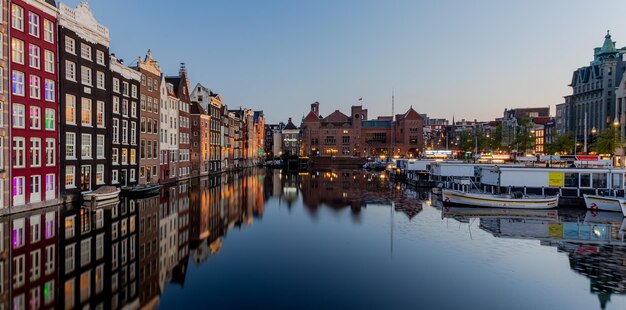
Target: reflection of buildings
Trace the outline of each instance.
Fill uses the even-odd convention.
[[[139,213],[139,277],[140,303],[143,308],[156,308],[159,298],[159,246],[159,216],[160,196],[155,196],[150,198],[138,199],[136,202]]]
[[[159,285],[161,293],[163,293],[165,283],[171,281],[172,277],[172,270],[178,263],[178,218],[177,205],[176,186],[162,189],[160,196],[159,221]]]
[[[598,296],[600,304],[603,309],[610,300],[611,294],[626,294],[626,243],[624,239],[626,224],[626,220],[620,213],[606,212],[587,212],[583,222],[581,214],[561,214],[553,210],[504,210],[492,209],[486,211],[474,208],[444,208],[443,218],[453,218],[461,222],[467,222],[472,218],[480,218],[480,228],[500,238],[531,239],[539,239],[542,245],[556,247],[559,251],[567,253],[570,263],[570,268],[590,279],[590,292]]]

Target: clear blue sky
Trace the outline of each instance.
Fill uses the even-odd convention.
[[[391,113],[391,89],[395,88],[396,113],[405,111],[412,105],[418,112],[437,117],[489,120],[502,115],[506,107],[551,106],[551,113],[570,91],[568,86],[572,71],[592,61],[593,47],[600,46],[608,28],[619,47],[626,46],[626,1],[542,0],[514,1],[483,0],[479,1],[450,1],[282,0],[167,1],[163,0],[90,0],[96,19],[111,30],[111,50],[129,64],[150,47],[167,74],[176,74],[180,61],[186,62],[193,84],[200,82],[219,93],[230,108],[245,106],[264,111],[269,122],[277,122],[292,117],[298,119],[308,112],[310,103],[319,100],[323,116],[337,109],[347,112],[360,96],[371,117]],[[80,0],[68,0],[63,3],[74,7]]]

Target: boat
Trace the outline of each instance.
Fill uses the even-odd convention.
[[[121,190],[123,196],[132,197],[145,197],[154,195],[158,194],[163,185],[157,184],[143,184],[139,185],[122,187]]]
[[[609,211],[618,212],[622,212],[621,204],[626,203],[626,197],[610,196],[590,195],[584,194],[583,196],[587,209],[594,210]]]
[[[96,201],[103,201],[119,197],[121,191],[119,188],[112,186],[102,186],[97,189],[93,191],[82,194],[84,199],[90,201],[93,199]]]
[[[456,204],[480,207],[499,208],[534,209],[549,209],[557,207],[558,203],[558,195],[546,197],[542,196],[531,196],[525,195],[520,192],[514,192],[510,194],[494,194],[479,192],[469,192],[452,189],[443,189],[442,194],[443,204]]]

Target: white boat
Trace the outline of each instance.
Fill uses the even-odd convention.
[[[470,192],[450,189],[442,189],[443,196],[442,194],[444,204],[459,204],[478,207],[501,208],[532,209],[549,209],[557,207],[558,203],[558,195],[546,197],[540,196],[535,197],[518,194],[494,194]]]
[[[587,209],[594,210],[609,211],[618,212],[622,212],[621,204],[626,202],[626,198],[622,197],[613,196],[609,196],[589,195],[585,194],[583,195]]]
[[[119,195],[121,191],[120,189],[113,186],[102,186],[97,189],[93,191],[86,193],[83,194],[83,196],[84,200],[91,201],[93,197],[97,201],[103,201],[116,198],[120,196]]]

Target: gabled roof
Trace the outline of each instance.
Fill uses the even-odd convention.
[[[293,123],[290,118],[287,124],[284,128],[286,130],[298,130],[298,129]]]
[[[174,92],[177,97],[179,92],[179,88],[182,78],[179,76],[173,76],[167,77],[166,75],[166,82],[171,83],[173,86]]]
[[[317,115],[313,112],[312,111],[307,114],[307,115],[303,120],[303,122],[308,122],[319,121],[319,119]]]
[[[207,114],[207,113],[200,103],[196,102],[192,102],[191,105],[190,110],[190,114]]]
[[[403,116],[404,119],[413,120],[422,119],[422,116],[417,113],[411,106],[410,108]]]
[[[336,110],[325,118],[323,120],[326,122],[333,122],[337,123],[342,122],[347,122],[349,121],[349,117],[338,110]]]

